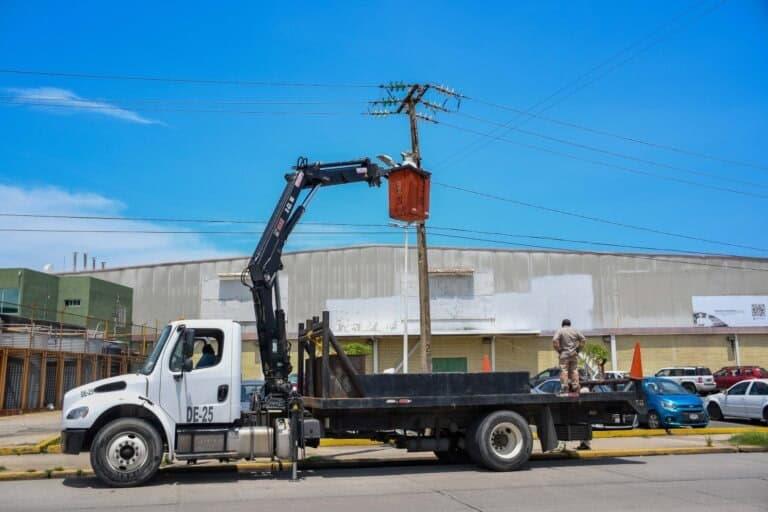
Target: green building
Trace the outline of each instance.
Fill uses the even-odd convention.
[[[35,321],[48,322],[58,322],[57,312],[59,285],[59,277],[54,275],[21,268],[0,269],[0,315]]]
[[[70,327],[80,327],[116,334],[131,333],[133,290],[129,287],[86,276],[61,276],[20,268],[0,269],[0,315],[9,323],[17,322],[58,323]]]

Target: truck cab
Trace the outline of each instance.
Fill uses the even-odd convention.
[[[241,325],[231,320],[184,320],[168,324],[161,333],[144,365],[137,373],[104,379],[70,390],[64,397],[62,418],[62,442],[65,453],[91,452],[91,461],[98,476],[114,484],[129,482],[133,485],[152,477],[166,452],[171,459],[192,460],[207,458],[223,459],[274,455],[274,426],[264,426],[254,430],[243,425],[240,398],[241,370]],[[251,447],[252,437],[263,445]],[[247,448],[241,452],[241,443]]]

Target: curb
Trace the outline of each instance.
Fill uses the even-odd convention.
[[[567,450],[562,452],[536,453],[531,455],[530,461],[563,460],[588,460],[628,457],[736,453],[768,453],[768,447],[752,446],[739,446],[737,447],[695,447],[638,449],[625,449],[590,451]],[[380,467],[409,467],[427,465],[439,465],[434,458],[423,458],[395,459],[377,459],[373,458],[337,460],[319,458],[306,460],[299,463],[299,470],[346,469]],[[165,467],[160,469],[161,473],[169,474],[210,473],[238,473],[287,471],[291,469],[291,463],[279,461],[265,461],[261,462],[247,462],[224,465],[198,465]],[[0,481],[11,481],[68,478],[89,478],[94,476],[92,469],[80,469],[68,468],[60,470],[0,472]]]
[[[735,434],[753,432],[768,432],[768,427],[745,427],[741,428],[735,427],[713,427],[711,428],[685,428],[671,429],[668,431],[664,429],[637,429],[613,431],[593,431],[593,437],[597,439],[602,438],[621,438],[666,436],[669,435],[675,436],[712,435]]]
[[[60,453],[60,448],[58,445],[60,441],[60,436],[58,434],[33,445],[31,444],[12,446],[0,446],[0,456],[17,455],[24,455],[46,453]]]

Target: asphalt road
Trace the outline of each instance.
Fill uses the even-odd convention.
[[[544,511],[619,510],[730,511],[765,511],[768,500],[768,453],[654,457],[573,461],[543,461],[532,463],[526,470],[510,473],[496,473],[479,470],[471,466],[446,466],[329,470],[306,474],[300,482],[259,474],[207,474],[165,476],[145,487],[136,489],[111,489],[103,487],[94,479],[48,480],[0,483],[3,510],[16,511],[142,510],[195,512],[282,511],[393,512],[438,510],[442,512],[529,510]]]

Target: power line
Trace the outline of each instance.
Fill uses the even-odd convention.
[[[163,77],[144,75],[104,74],[73,72],[11,68],[0,68],[0,73],[5,74],[57,77],[66,78],[96,80],[137,81],[184,84],[213,85],[228,85],[252,87],[281,87],[304,88],[377,88],[380,84],[348,83],[295,82],[287,81],[263,81],[219,79],[204,79],[181,77]]]
[[[129,104],[191,104],[198,105],[202,104],[225,105],[358,105],[362,106],[371,103],[364,100],[318,100],[314,99],[304,100],[272,99],[232,98],[224,99],[218,98],[115,98],[93,97],[95,98],[66,98],[66,101],[88,103],[92,102],[109,103],[115,106]],[[0,96],[0,100],[22,105],[29,101],[54,103],[64,101],[64,99],[55,97],[14,95],[16,96]]]
[[[610,255],[623,258],[642,259],[665,262],[677,264],[703,266],[723,269],[751,271],[768,272],[768,268],[746,267],[736,267],[727,265],[688,260],[684,261],[660,257],[653,255],[610,253]],[[528,244],[483,238],[457,235],[451,235],[429,232],[433,236],[479,241],[532,248],[559,251],[563,250],[556,247]],[[595,253],[599,255],[605,255],[605,253]]]
[[[523,129],[516,127],[509,127],[508,129],[513,131],[566,145],[625,159],[672,170],[688,173],[688,174],[730,181],[756,187],[764,188],[768,188],[768,185],[724,176],[716,174],[693,170],[682,167],[667,164],[615,151],[556,137],[530,130]],[[505,126],[502,123],[469,114],[460,112],[457,112],[458,115],[487,124],[499,126]]]
[[[567,248],[502,240],[473,236],[443,233],[434,231],[449,230],[482,234],[494,234],[504,236],[514,236],[561,241],[568,241],[593,245],[608,245],[616,247],[638,248],[640,246],[623,246],[619,244],[609,244],[591,241],[575,241],[562,238],[476,231],[457,228],[436,228],[430,227],[430,234],[433,236],[456,239],[501,244],[510,246],[578,253],[583,252]],[[161,230],[103,230],[12,228],[0,228],[0,232],[68,233],[111,234],[175,234],[179,235],[202,234],[233,235],[259,235],[261,231],[183,231]],[[628,254],[612,252],[594,254],[667,262],[677,264],[687,264],[734,270],[745,270],[764,271],[768,272],[768,268],[741,267],[701,262],[675,260],[653,255]],[[325,231],[311,232],[305,231],[293,233],[293,235],[326,235],[330,236],[345,235],[381,235],[400,236],[400,232],[394,231],[377,232],[369,231],[341,231],[333,232]],[[687,253],[691,256],[721,258],[732,258],[735,256],[712,253]],[[640,247],[646,249],[656,249],[658,248]]]
[[[266,225],[265,221],[258,220],[195,218],[140,217],[99,216],[93,215],[68,215],[0,212],[0,217],[11,218],[31,218],[69,220],[81,220],[176,223],[252,225]],[[623,244],[609,242],[558,237],[493,231],[488,231],[450,226],[440,226],[430,225],[430,230],[437,230],[520,238],[524,238],[620,248],[702,255],[718,257],[733,257],[738,255],[678,249],[674,248]],[[261,231],[224,231],[202,230],[198,231],[184,230],[175,231],[155,230],[90,230],[76,229],[67,232],[101,232],[175,234],[238,234],[242,235],[261,234]],[[303,221],[302,225],[308,226],[347,227],[358,228],[378,228],[395,229],[388,224],[372,223],[351,223],[311,221]],[[57,232],[60,228],[39,228],[45,230],[40,232]],[[8,228],[31,232],[38,228]],[[353,233],[376,234],[372,231],[365,231],[355,232],[346,231],[342,233]],[[436,183],[437,185],[467,191],[451,185]],[[521,206],[534,206],[529,203],[522,203]],[[337,234],[325,231],[321,233]],[[728,245],[732,245],[724,242],[716,242]]]
[[[755,193],[722,186],[707,184],[667,175],[655,173],[609,162],[582,157],[574,154],[517,141],[498,135],[490,135],[484,132],[467,128],[442,121],[439,122],[435,121],[435,123],[461,131],[474,134],[515,145],[567,158],[605,167],[613,168],[634,174],[652,177],[667,181],[675,182],[691,186],[763,199],[768,199],[768,195]]]
[[[531,208],[599,223],[640,231],[648,232],[661,235],[707,243],[732,247],[768,253],[768,249],[764,248],[709,239],[637,225],[620,222],[567,210],[549,207],[515,199],[444,183],[432,180],[431,183],[444,188],[460,191],[489,199],[497,200]]]
[[[245,110],[219,109],[164,108],[131,107],[129,110],[139,112],[161,112],[184,113],[213,113],[236,114],[259,115],[306,115],[310,116],[363,115],[359,112],[323,111],[267,111]],[[0,100],[0,105],[13,106],[35,106],[49,108],[57,108],[82,111],[103,111],[108,112],[119,111],[125,111],[120,106],[114,105],[92,105],[89,100],[75,100],[76,103],[70,104],[56,104],[51,102],[23,101],[4,101]]]
[[[644,145],[646,146],[710,160],[728,164],[758,169],[768,171],[768,166],[754,163],[720,157],[713,155],[679,147],[627,136],[608,131],[585,126],[585,125],[541,115],[532,112],[501,104],[480,99],[472,96],[469,100],[496,108],[509,111],[547,122],[580,130],[599,135],[611,137],[628,142]]]
[[[669,36],[686,25],[683,22],[690,12],[705,2],[701,1],[695,6],[688,8],[673,18],[671,22],[657,28],[647,35],[632,43],[596,66],[561,87],[529,108],[529,112],[536,110],[540,113],[549,110],[582,89],[590,85],[609,73],[628,63],[642,53],[663,41],[663,31],[670,27],[665,36]],[[439,167],[451,160],[456,160],[466,157],[474,148],[478,149],[489,142],[478,139],[466,147],[438,163]],[[721,0],[709,8],[691,17],[690,22],[709,13],[721,6],[726,0]],[[581,80],[595,73],[608,66],[615,60],[629,52],[628,57],[615,63],[603,72],[580,84]],[[548,105],[543,105],[567,90],[572,89],[561,97]],[[488,132],[488,136],[498,131],[504,134],[504,130],[495,129]],[[515,126],[519,126],[528,120],[524,119]],[[512,119],[506,124],[510,125],[517,119]],[[651,40],[646,46],[640,46],[648,40]]]

